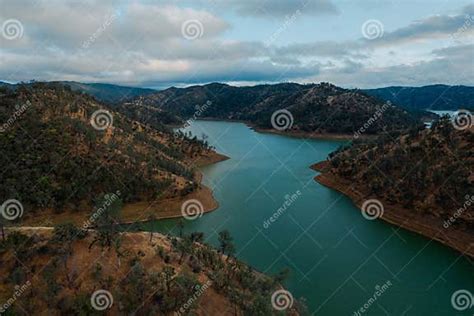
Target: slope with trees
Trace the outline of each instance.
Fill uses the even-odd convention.
[[[439,84],[420,87],[403,87],[397,86],[363,90],[368,94],[393,103],[407,109],[418,110],[452,110],[465,109],[474,110],[474,87],[464,86],[451,86]]]
[[[384,209],[382,218],[439,240],[463,252],[474,255],[474,213],[472,205],[474,201],[474,133],[472,127],[461,130],[455,129],[449,117],[443,117],[429,129],[413,129],[406,133],[380,136],[373,140],[358,141],[351,145],[343,147],[329,156],[329,160],[315,165],[315,169],[322,171],[316,180],[349,195],[357,205],[362,205],[364,201],[374,198],[382,202]]]
[[[198,106],[209,104],[201,114],[200,118],[212,118],[228,120],[242,120],[262,129],[272,129],[272,114],[278,110],[285,109],[291,113],[294,122],[288,132],[303,132],[309,134],[353,134],[379,112],[382,119],[378,120],[366,130],[366,134],[375,134],[384,131],[402,130],[421,123],[417,117],[400,108],[387,104],[358,90],[347,90],[328,83],[302,85],[294,83],[285,83],[273,85],[262,85],[250,87],[235,87],[223,84],[214,83],[206,85],[183,88],[171,88],[148,95],[139,97],[129,103],[136,106],[153,107],[158,108],[186,119],[192,116]]]
[[[0,91],[0,121],[5,123],[0,134],[0,164],[4,167],[0,189],[0,196],[21,201],[28,216],[46,210],[61,212],[65,210],[81,212],[90,209],[99,194],[120,191],[124,203],[184,196],[199,189],[199,178],[195,171],[194,161],[203,156],[211,156],[216,153],[205,143],[182,133],[174,133],[162,124],[160,129],[132,120],[100,103],[90,96],[73,91],[61,85],[36,83],[28,86],[19,86],[15,90],[4,88]],[[105,111],[104,122],[92,122],[97,111]],[[93,124],[111,123],[103,129],[96,129]]]
[[[125,233],[112,229],[82,230],[71,224],[62,224],[52,230],[42,229],[9,229],[8,237],[0,242],[1,279],[0,286],[0,301],[7,302],[18,284],[22,289],[21,294],[5,311],[10,314],[79,315],[93,315],[103,313],[118,315],[280,315],[272,306],[272,293],[281,288],[282,274],[272,277],[260,274],[241,262],[203,243],[203,234],[195,233],[178,238],[155,233],[151,239],[144,233]],[[286,311],[286,315],[298,315],[305,306],[296,300]],[[94,299],[94,293],[102,293],[102,300]],[[231,244],[227,238],[225,246],[228,250]]]

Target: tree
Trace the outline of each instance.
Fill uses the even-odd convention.
[[[288,268],[285,268],[274,276],[275,283],[280,284],[282,283],[289,277],[290,271]]]
[[[114,243],[114,239],[118,238],[120,234],[117,229],[117,225],[120,214],[119,216],[122,206],[122,201],[117,197],[113,195],[104,195],[103,197],[99,198],[96,204],[96,210],[93,216],[97,217],[96,224],[97,222],[97,232],[93,240],[89,246],[89,251],[97,242],[103,248],[111,248]]]
[[[60,255],[59,260],[63,265],[65,272],[65,277],[69,288],[74,288],[74,283],[75,271],[68,268],[68,261],[73,252],[72,245],[74,241],[85,238],[86,232],[82,230],[77,228],[73,223],[67,223],[65,224],[60,224],[54,227],[53,233],[52,242],[53,243],[57,244],[59,248],[58,252]]]
[[[182,264],[183,260],[186,255],[191,253],[193,249],[193,244],[192,240],[190,236],[186,236],[178,240],[176,245],[177,249],[181,252],[181,256],[179,260],[179,264]]]
[[[62,244],[67,243],[69,247],[73,241],[82,239],[85,237],[86,233],[85,231],[78,228],[72,223],[64,223],[66,224],[61,224],[54,226],[52,241],[58,243]]]
[[[184,272],[180,272],[174,279],[173,282],[174,286],[171,294],[174,298],[174,307],[182,306],[194,293],[196,288],[200,285],[194,276]],[[192,311],[195,305],[194,304],[188,307],[188,312],[193,315]]]
[[[113,245],[117,258],[117,262],[119,269],[121,266],[121,258],[126,256],[128,253],[128,251],[122,251],[122,239],[120,235],[118,238],[115,238]]]
[[[271,315],[273,314],[273,310],[270,304],[270,299],[267,298],[260,294],[257,294],[255,298],[248,304],[247,304],[243,307],[245,308],[248,315]]]
[[[3,242],[5,239],[5,235],[4,224],[4,220],[5,220],[2,214],[0,212],[0,228]]]
[[[183,235],[184,223],[182,219],[179,219],[177,224],[179,232],[179,237],[181,237],[182,239]]]
[[[169,291],[170,285],[170,283],[175,274],[175,271],[174,267],[170,266],[164,266],[162,270],[163,280],[164,278],[164,284],[166,291]]]
[[[204,241],[204,233],[202,232],[194,232],[192,233],[191,233],[190,237],[193,242],[200,243],[202,244]]]
[[[220,232],[219,233],[218,239],[220,243],[220,250],[223,254],[227,254],[228,258],[227,257],[227,261],[235,251],[235,248],[233,243],[233,239],[230,234],[228,230],[224,230]]]
[[[239,290],[238,291],[237,287],[229,287],[228,295],[229,299],[233,306],[234,314],[234,315],[238,315],[238,306],[243,305],[244,301],[243,302],[243,297]]]
[[[151,222],[156,221],[156,216],[154,214],[150,214],[148,217],[148,221],[150,221]],[[150,237],[149,242],[152,243],[153,235],[154,232],[153,229],[150,229]]]

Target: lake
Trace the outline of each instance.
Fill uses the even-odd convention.
[[[443,111],[437,110],[426,110],[428,111],[437,114],[439,116],[447,115],[451,117],[455,116],[458,111],[448,110],[441,110]]]
[[[185,220],[185,232],[199,231],[204,232],[209,243],[217,245],[217,232],[228,229],[234,238],[238,258],[262,272],[273,274],[287,267],[291,269],[291,274],[285,285],[295,298],[304,297],[310,313],[317,315],[352,315],[369,301],[376,291],[376,286],[391,284],[368,308],[364,315],[463,315],[451,306],[451,294],[460,289],[474,290],[474,269],[472,263],[458,253],[433,241],[379,220],[373,221],[366,220],[348,198],[313,181],[316,172],[308,166],[326,158],[328,154],[343,143],[336,141],[299,139],[270,134],[258,134],[241,123],[206,121],[195,121],[187,130],[200,137],[205,133],[211,145],[232,159],[203,168],[204,183],[213,189],[220,206],[217,210],[192,221]],[[176,220],[165,220],[140,225],[139,229],[177,234]],[[465,313],[472,316],[473,308]],[[278,216],[271,216],[278,211]]]

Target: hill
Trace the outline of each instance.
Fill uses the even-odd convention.
[[[373,134],[385,131],[401,130],[419,124],[419,119],[405,111],[389,104],[385,104],[379,100],[366,94],[359,90],[348,90],[326,83],[302,85],[294,83],[285,83],[273,85],[262,85],[250,87],[235,87],[223,84],[213,83],[202,86],[194,86],[186,88],[171,88],[148,95],[139,97],[129,103],[139,106],[156,107],[184,118],[214,118],[228,120],[240,120],[245,121],[258,128],[270,130],[286,131],[290,133],[305,133],[306,135],[341,134],[351,135],[364,128],[364,134]],[[364,127],[371,120],[370,126]]]
[[[99,102],[105,103],[111,109],[121,113],[130,118],[147,124],[158,130],[163,130],[163,124],[172,125],[178,125],[182,123],[182,119],[174,115],[155,107],[150,107],[133,104],[127,101],[143,95],[148,95],[157,91],[156,90],[143,88],[127,87],[112,84],[94,83],[83,83],[71,81],[54,81],[52,82],[41,82],[44,84],[63,86],[70,90],[86,94],[95,98]],[[0,86],[5,86],[12,89],[15,89],[20,86],[27,86],[42,83],[33,81],[27,83],[11,84],[0,82]]]
[[[227,255],[229,251],[216,251],[203,243],[203,234],[196,233],[180,238],[148,233],[122,233],[110,230],[105,231],[81,230],[69,224],[64,224],[53,229],[37,228],[9,228],[6,240],[0,240],[1,279],[0,286],[0,300],[5,303],[0,308],[0,312],[10,315],[24,314],[47,315],[239,315],[280,315],[272,306],[272,294],[282,290],[279,284],[281,277],[269,277],[256,272],[246,265]],[[292,308],[286,309],[286,315],[298,315],[297,309],[302,305],[295,301]]]
[[[373,219],[378,217],[438,240],[464,253],[474,256],[474,212],[472,206],[474,202],[474,174],[474,132],[472,128],[458,130],[454,128],[452,122],[445,117],[434,123],[431,129],[415,129],[400,135],[380,136],[376,140],[356,142],[331,154],[328,161],[317,164],[313,167],[323,173],[315,177],[317,181],[342,192],[351,197],[357,205],[361,206],[363,214]]]
[[[72,90],[77,91],[84,92],[94,96],[99,100],[103,102],[110,103],[116,103],[123,102],[128,99],[134,98],[139,96],[144,95],[150,94],[156,92],[156,90],[144,88],[130,87],[123,86],[111,84],[97,83],[83,83],[66,81],[62,83],[70,86]]]
[[[4,122],[0,136],[0,145],[2,152],[0,163],[4,167],[0,192],[1,197],[19,200],[23,205],[26,219],[37,219],[42,214],[50,214],[54,220],[60,212],[87,214],[103,194],[120,191],[120,198],[125,204],[143,201],[159,201],[184,197],[202,190],[199,174],[195,172],[195,164],[210,161],[217,161],[221,158],[206,143],[179,133],[174,133],[163,125],[157,129],[133,120],[109,108],[88,95],[72,91],[68,87],[58,84],[35,83],[30,85],[20,86],[13,90],[4,88],[0,92],[0,122]],[[215,204],[206,208],[215,208]]]
[[[12,84],[5,82],[0,81],[0,87],[11,87],[15,85],[13,84]]]
[[[105,103],[111,104],[123,102],[129,99],[135,98],[139,96],[153,93],[157,91],[153,89],[134,87],[130,87],[112,84],[102,83],[86,83],[71,81],[53,81],[48,84],[58,84],[68,86],[74,91],[86,93],[94,97],[98,100]],[[27,85],[41,82],[34,81],[16,84],[9,84],[4,82],[0,82],[0,86],[8,86],[12,88],[22,85]]]
[[[368,94],[374,96],[386,101],[390,101],[394,104],[408,109],[419,110],[454,110],[463,109],[474,110],[474,87],[464,86],[451,86],[439,84],[420,87],[403,87],[397,86],[374,89],[363,90]]]

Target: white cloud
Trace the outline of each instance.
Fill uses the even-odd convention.
[[[184,6],[181,1],[152,1],[95,0],[78,1],[54,0],[1,0],[0,22],[12,18],[18,19],[24,26],[23,38],[16,40],[8,40],[0,36],[0,80],[13,81],[31,80],[74,80],[90,82],[106,82],[147,86],[186,83],[199,83],[211,81],[260,82],[293,80],[306,81],[330,81],[347,86],[379,86],[391,84],[411,84],[437,82],[459,82],[474,84],[473,72],[460,76],[463,70],[472,69],[473,44],[471,35],[474,31],[474,25],[465,26],[467,14],[474,14],[473,6],[466,7],[457,14],[431,16],[386,33],[381,39],[369,41],[362,38],[340,42],[336,41],[288,42],[281,46],[265,45],[265,39],[248,41],[231,39],[226,36],[228,30],[240,27],[211,12],[214,6]],[[329,1],[241,1],[228,0],[224,3],[219,0],[215,5],[231,9],[246,15],[250,9],[260,15],[280,16],[294,12],[301,3],[307,3],[303,14],[310,15],[336,13],[338,9]],[[198,20],[203,26],[201,37],[189,41],[182,35],[182,24],[188,20]],[[458,32],[459,36],[453,39],[452,32]],[[203,0],[199,3],[207,3],[217,0]]]
[[[299,9],[304,15],[316,15],[337,14],[339,10],[332,0],[328,0],[209,0],[218,6],[236,10],[240,14],[245,16],[268,17],[284,17],[292,14]]]

